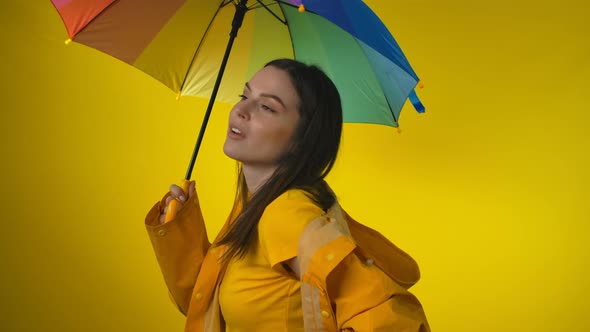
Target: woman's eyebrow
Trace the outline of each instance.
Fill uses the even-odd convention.
[[[261,93],[260,96],[273,99],[275,100],[282,105],[283,108],[287,109],[287,108],[281,98],[273,94]],[[251,88],[248,82],[246,82],[245,85],[246,88],[251,91]]]

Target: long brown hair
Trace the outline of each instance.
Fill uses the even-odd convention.
[[[340,144],[342,125],[342,112],[340,96],[334,84],[322,70],[315,66],[310,66],[298,61],[289,59],[278,59],[265,64],[287,72],[299,97],[299,121],[289,147],[278,163],[278,167],[268,180],[250,197],[241,167],[238,164],[238,183],[235,200],[241,200],[242,211],[216,245],[229,245],[223,258],[226,262],[235,257],[240,258],[245,255],[258,236],[258,223],[266,207],[288,189],[302,189],[325,211],[335,202],[336,198],[324,180],[334,165]]]

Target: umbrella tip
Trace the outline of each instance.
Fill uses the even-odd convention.
[[[66,41],[65,39],[65,43],[64,41],[65,45],[69,45],[72,41],[69,37]]]
[[[300,4],[298,8],[298,10],[301,14],[302,13],[305,11],[305,8],[303,4]]]
[[[422,81],[420,81],[418,85],[419,90],[420,89],[423,89],[424,87],[424,85]]]
[[[181,95],[181,91],[179,91],[176,96],[176,100],[178,101],[180,99]]]
[[[402,133],[402,131],[400,127],[397,127],[397,133],[400,134]]]

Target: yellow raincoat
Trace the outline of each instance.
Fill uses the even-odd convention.
[[[300,265],[302,306],[305,331],[385,331],[426,332],[430,331],[424,312],[418,300],[408,290],[420,277],[418,267],[414,260],[377,232],[355,221],[335,203],[326,214],[310,222],[303,231],[299,243],[298,257]],[[187,318],[185,332],[225,332],[225,324],[219,307],[219,288],[225,268],[217,259],[224,253],[224,247],[212,247],[208,239],[196,192],[192,197],[178,213],[175,219],[161,226],[158,221],[166,196],[152,208],[146,217],[146,227],[159,264],[172,299]],[[235,216],[231,215],[225,225],[224,230]],[[281,219],[280,215],[262,217]]]

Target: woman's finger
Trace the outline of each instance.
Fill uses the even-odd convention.
[[[188,191],[189,195],[189,199],[190,197],[191,199],[196,191],[195,190],[196,185],[194,180],[193,180],[189,182],[189,187]]]
[[[165,204],[165,206],[168,206],[173,199],[174,199],[176,198],[172,195],[168,195],[170,196],[166,197]]]
[[[170,187],[170,192],[171,192],[174,199],[178,199],[177,198],[182,202],[186,200],[185,194],[182,189],[178,186],[174,184],[173,183]]]

